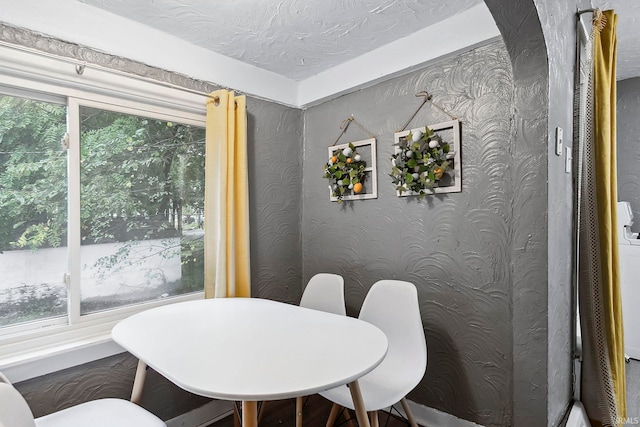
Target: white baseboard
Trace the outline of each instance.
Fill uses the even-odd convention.
[[[233,401],[213,400],[212,401],[187,413],[178,416],[165,422],[168,427],[205,427],[229,415],[233,412]]]
[[[482,427],[481,425],[465,420],[456,417],[450,414],[419,404],[407,399],[408,404],[413,415],[417,422],[420,426],[439,427]],[[397,404],[399,412],[405,415],[400,405]]]

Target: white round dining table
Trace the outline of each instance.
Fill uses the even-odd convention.
[[[257,402],[309,395],[349,383],[356,408],[356,415],[361,426],[370,426],[363,406],[357,379],[374,369],[385,357],[388,344],[385,334],[375,326],[355,318],[328,313],[270,300],[254,298],[218,298],[176,303],[143,311],[119,322],[112,330],[113,340],[139,359],[132,400],[137,401],[141,392],[147,365],[184,390],[206,397],[243,402],[242,420],[245,427],[255,427],[257,423]]]

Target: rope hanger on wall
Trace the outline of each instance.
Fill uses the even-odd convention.
[[[453,120],[457,119],[456,117],[450,114],[441,107],[436,104],[431,100],[432,96],[425,90],[415,94],[416,97],[422,97],[424,98],[422,102],[416,110],[398,132],[404,131],[409,124],[414,118],[424,105],[428,102],[437,109],[448,116]]]
[[[352,116],[342,121],[340,125],[341,132],[335,141],[331,146],[335,146],[343,135],[345,134],[349,126],[352,122],[356,124],[369,138],[375,138],[375,136],[363,126],[355,119],[353,115]]]

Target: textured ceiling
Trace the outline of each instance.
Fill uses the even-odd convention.
[[[172,35],[195,45],[298,81],[302,80],[443,20],[449,18],[483,2],[483,0],[329,0],[318,1],[296,0],[171,0],[77,0]],[[618,18],[618,80],[640,76],[640,33],[637,29],[640,24],[640,0],[603,0],[592,2],[596,8],[617,10]],[[429,46],[416,46],[416,49],[429,49]]]
[[[443,20],[465,11],[484,0],[323,0],[319,1],[291,0],[191,0],[147,0],[143,1],[117,0],[78,0],[85,3],[170,34],[193,44],[299,81]],[[416,49],[428,49],[430,46],[416,46]]]

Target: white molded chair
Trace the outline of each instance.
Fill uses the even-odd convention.
[[[346,307],[344,293],[344,280],[342,276],[336,274],[324,273],[318,273],[311,278],[305,288],[299,305],[303,307],[336,314],[341,315],[346,315]],[[302,427],[302,415],[304,403],[303,396],[296,397],[296,427]]]
[[[400,402],[412,427],[418,427],[406,401],[405,396],[418,385],[425,373],[427,362],[427,347],[419,307],[417,291],[412,283],[394,280],[382,280],[375,283],[368,292],[360,312],[359,318],[375,325],[386,334],[389,342],[388,352],[384,360],[372,371],[358,380],[360,386],[365,408],[369,414],[373,427],[378,425],[377,411],[391,406]],[[334,402],[326,427],[332,426],[342,406],[354,410],[351,394],[346,385],[319,394]]]
[[[324,273],[318,273],[311,278],[305,288],[299,305],[303,307],[336,314],[341,315],[346,315],[346,307],[344,293],[344,280],[342,276],[336,274]],[[296,427],[302,427],[302,415],[304,403],[303,396],[296,397]]]
[[[78,405],[35,419],[26,401],[5,376],[0,373],[0,427],[139,427],[166,427],[165,423],[154,415],[133,403],[122,399],[99,399]]]
[[[341,315],[346,315],[346,309],[344,293],[344,279],[339,275],[327,273],[318,273],[311,278],[305,288],[299,306]]]

